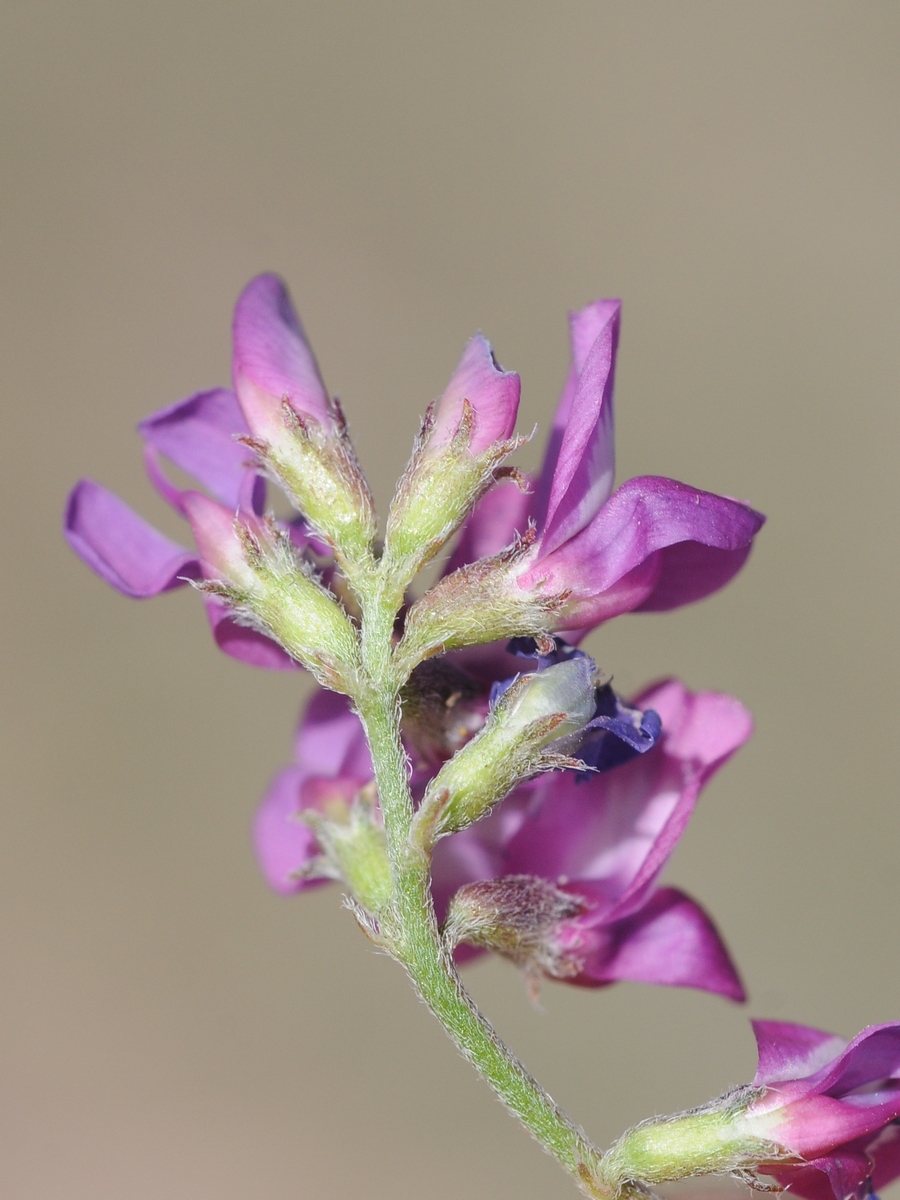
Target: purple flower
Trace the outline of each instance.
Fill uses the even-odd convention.
[[[542,963],[555,977],[586,986],[601,986],[625,979],[702,988],[739,1000],[744,996],[738,975],[711,920],[693,900],[676,889],[657,887],[658,878],[684,829],[703,785],[751,733],[747,711],[731,697],[707,692],[693,695],[675,681],[647,690],[634,703],[638,709],[652,708],[662,717],[663,733],[653,750],[581,783],[573,772],[555,771],[519,787],[484,820],[439,842],[435,848],[433,892],[439,919],[443,919],[456,891],[483,880],[537,879],[546,881],[569,898],[577,915],[561,920],[549,932]],[[334,723],[326,727],[318,714],[324,701],[316,696],[301,723],[294,765],[277,776],[259,809],[256,844],[265,877],[281,891],[297,891],[315,870],[318,847],[297,818],[329,782],[342,797],[368,782],[362,729],[343,698],[330,699]],[[413,793],[421,795],[435,765],[422,762],[413,775]],[[456,953],[461,962],[483,951],[463,944]],[[476,698],[470,697],[469,713],[478,712]]]
[[[252,281],[238,300],[234,325],[236,394],[223,388],[198,393],[150,416],[139,425],[148,477],[159,494],[180,516],[187,517],[192,491],[178,488],[164,472],[163,458],[194,477],[217,502],[249,519],[261,514],[265,506],[265,483],[251,452],[238,439],[250,437],[254,430],[242,408],[256,421],[266,402],[267,389],[290,396],[292,404],[313,418],[324,422],[332,412],[315,363],[283,285],[274,276],[264,275]],[[64,533],[72,549],[109,584],[130,598],[148,598],[213,574],[198,554],[164,536],[110,491],[90,480],[81,480],[72,491],[65,512]],[[216,642],[225,653],[251,665],[279,669],[295,669],[300,665],[269,637],[236,621],[221,601],[210,595],[204,601]],[[328,556],[329,551],[299,519],[285,525],[298,551]]]
[[[596,987],[624,979],[701,988],[743,1000],[743,990],[736,971],[711,920],[695,902],[676,889],[656,887],[658,879],[687,824],[702,787],[751,733],[750,714],[733,698],[712,692],[690,693],[675,680],[644,691],[633,703],[637,709],[652,709],[661,716],[663,733],[654,749],[584,783],[570,772],[551,773],[520,789],[486,820],[435,847],[435,897],[439,915],[444,912],[454,891],[472,881],[509,876],[539,877],[585,902],[581,914],[563,922],[552,932],[552,954],[563,963],[567,981]]]
[[[754,1021],[760,1066],[752,1085],[763,1090],[739,1118],[741,1132],[776,1144],[787,1159],[760,1164],[785,1189],[811,1200],[847,1200],[851,1197],[860,1198],[900,1177],[900,1022],[870,1027],[850,1041],[801,1025],[770,1021]]]
[[[235,438],[250,433],[233,393],[221,388],[192,396],[149,417],[138,426],[145,443],[145,462],[148,474],[159,495],[180,515],[186,517],[189,491],[176,487],[163,471],[161,455],[196,478],[212,496],[232,512],[259,514],[264,504],[265,487],[246,450]],[[63,527],[69,545],[99,576],[126,596],[143,600],[201,578],[204,573],[200,555],[163,535],[114,494],[92,480],[81,480],[69,495]],[[226,654],[253,665],[289,670],[298,666],[277,644],[263,635],[236,622],[217,598],[205,597],[205,606],[216,642]],[[295,537],[303,539],[302,527],[298,526]]]
[[[534,522],[534,542],[512,565],[514,590],[557,609],[556,626],[576,633],[624,611],[666,609],[699,598],[723,585],[742,565],[762,518],[744,505],[653,476],[631,480],[613,494],[612,388],[619,319],[619,302],[601,300],[571,317],[572,367],[556,414],[542,471],[532,497],[505,482],[489,490],[465,524],[447,571],[496,553]],[[151,416],[138,427],[145,443],[146,469],[157,492],[183,516],[186,494],[164,473],[163,458],[192,475],[213,498],[233,510],[260,514],[266,501],[260,466],[238,439],[250,439],[277,475],[292,454],[292,419],[305,429],[341,479],[350,479],[344,509],[332,504],[337,529],[355,521],[353,506],[369,504],[336,403],[331,400],[283,283],[273,275],[261,275],[245,287],[234,312],[234,392],[219,389],[198,393]],[[91,568],[126,596],[145,598],[180,586],[203,573],[198,555],[158,531],[98,483],[83,479],[73,490],[66,509],[65,534],[71,546]],[[434,413],[429,447],[440,449],[467,420],[470,453],[480,455],[512,434],[519,398],[519,376],[498,369],[488,343],[478,334],[469,343]],[[228,654],[255,665],[291,669],[297,664],[269,638],[237,623],[213,596],[205,601],[217,642]],[[292,533],[318,554],[329,552],[294,521]],[[358,535],[364,541],[370,516],[363,515]]]
[[[535,534],[532,546],[514,562],[513,577],[519,588],[532,598],[558,602],[554,628],[582,632],[625,611],[662,611],[698,600],[723,587],[742,566],[764,518],[744,504],[661,477],[648,476],[631,479],[614,492],[613,386],[620,317],[619,301],[601,300],[570,316],[572,362],[551,431],[544,462],[532,496],[526,496],[503,484],[486,495],[465,526],[449,570],[498,553],[531,524]]]

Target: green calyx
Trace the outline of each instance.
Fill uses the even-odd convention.
[[[540,771],[577,763],[561,754],[555,744],[581,729],[594,715],[593,665],[585,657],[517,678],[492,708],[481,731],[449,760],[430,784],[416,820],[418,833],[425,845],[444,835],[459,831],[480,818],[525,779]]]
[[[236,583],[207,582],[199,585],[201,589],[219,597],[234,610],[239,620],[270,635],[293,657],[309,669],[324,686],[347,693],[352,691],[359,655],[359,639],[355,628],[334,596],[319,583],[310,567],[297,557],[288,537],[270,520],[259,536],[237,523],[235,531],[241,543],[244,566]]]
[[[644,1123],[625,1133],[602,1159],[602,1178],[616,1196],[633,1183],[659,1184],[701,1175],[752,1171],[761,1162],[772,1161],[774,1147],[770,1143],[741,1134],[737,1119],[759,1093],[758,1089],[744,1087],[698,1110]]]
[[[376,915],[388,905],[392,897],[393,883],[383,828],[371,798],[361,795],[351,804],[336,803],[324,814],[309,812],[306,819],[312,828],[331,873],[346,883],[354,897],[367,912]]]
[[[383,562],[384,573],[402,590],[418,572],[450,539],[479,498],[495,480],[501,463],[527,439],[514,438],[497,442],[476,455],[469,450],[474,421],[471,407],[466,400],[459,429],[453,439],[436,449],[430,447],[431,415],[427,416],[406,470],[400,481],[388,515]]]
[[[286,402],[282,410],[283,429],[274,444],[248,439],[247,444],[255,451],[266,470],[284,490],[307,520],[333,548],[338,559],[355,575],[368,569],[372,561],[372,547],[378,530],[372,495],[351,443],[339,409],[335,408],[335,431],[327,431],[310,419],[301,419]]]

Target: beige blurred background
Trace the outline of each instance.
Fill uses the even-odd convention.
[[[539,1200],[575,1195],[570,1183],[502,1111],[454,1052],[392,963],[371,953],[332,889],[285,901],[266,892],[247,843],[250,814],[269,776],[286,758],[304,682],[235,665],[213,650],[196,597],[184,591],[142,604],[115,595],[65,549],[58,528],[66,490],[84,473],[108,484],[173,534],[177,528],[143,479],[135,421],[196,389],[229,381],[229,313],[242,284],[263,268],[287,277],[331,387],[341,394],[382,505],[405,459],[417,419],[477,327],[524,380],[522,428],[547,424],[566,365],[566,309],[612,293],[626,300],[617,403],[620,476],[656,472],[749,499],[771,518],[745,574],[722,595],[677,615],[621,618],[591,642],[622,691],[665,673],[739,695],[756,713],[757,735],[709,790],[668,874],[715,913],[747,977],[752,1014],[804,1021],[845,1033],[900,1016],[898,933],[898,494],[900,262],[900,7],[895,3],[530,2],[237,2],[189,5],[7,0],[0,21],[3,156],[4,642],[0,1179],[1,1200],[234,1200],[443,1197]],[[747,1012],[701,994],[625,986],[593,994],[548,985],[535,1013],[514,970],[497,962],[473,968],[468,980],[490,1016],[561,1103],[603,1143],[636,1119],[703,1101],[755,1069]]]

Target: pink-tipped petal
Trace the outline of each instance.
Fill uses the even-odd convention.
[[[436,407],[430,445],[437,448],[449,442],[457,431],[463,415],[463,402],[467,399],[474,412],[474,427],[469,448],[476,456],[496,441],[508,440],[514,431],[520,395],[520,379],[516,373],[503,371],[496,362],[489,342],[482,335],[478,334],[471,338],[449,383]]]
[[[639,910],[623,920],[601,925],[595,940],[591,938],[591,912],[569,923],[576,938],[581,925],[586,945],[590,950],[581,973],[575,982],[596,986],[627,980],[661,985],[696,988],[724,996],[735,1001],[744,1001],[745,994],[740,978],[720,935],[708,915],[691,898],[674,888],[663,888],[656,891]]]
[[[197,556],[163,535],[114,494],[92,480],[81,480],[69,496],[64,518],[64,534],[69,545],[81,559],[109,584],[128,597],[143,599],[182,586],[188,578],[198,578],[200,573]]]
[[[334,424],[328,397],[316,362],[283,282],[273,274],[263,274],[250,281],[236,304],[233,326],[233,370],[235,389],[247,423],[254,436],[268,441],[281,427],[281,404],[285,397],[299,415],[329,426]]]
[[[137,426],[148,447],[194,477],[217,499],[233,509],[239,506],[251,455],[249,450],[236,441],[237,436],[248,435],[250,431],[234,394],[225,388],[198,393],[152,415]],[[148,463],[154,482],[165,498],[171,503],[182,493],[163,477],[159,480],[160,469],[155,453]]]
[[[184,513],[190,524],[198,550],[204,574],[209,579],[222,581],[238,587],[252,587],[254,578],[235,530],[236,517],[233,510],[199,492],[185,492],[183,500]],[[249,528],[255,530],[259,523],[254,517],[245,514],[239,519]]]

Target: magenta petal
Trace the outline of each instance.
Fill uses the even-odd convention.
[[[496,554],[511,544],[517,534],[524,533],[527,523],[527,513],[531,495],[522,492],[514,482],[506,480],[494,485],[480,500],[463,525],[458,542],[444,571],[446,575],[467,564]]]
[[[233,325],[233,372],[238,399],[254,436],[265,436],[267,422],[277,415],[283,398],[287,398],[297,413],[327,425],[333,421],[327,394],[316,362],[283,282],[275,274],[263,274],[252,280],[242,292],[236,306]]]
[[[139,424],[139,431],[149,446],[198,480],[216,498],[231,508],[238,508],[251,455],[250,451],[235,440],[238,435],[249,435],[249,428],[234,394],[223,388],[196,394],[154,414]]]
[[[272,888],[283,894],[292,894],[309,887],[315,881],[298,879],[297,872],[308,866],[318,852],[317,843],[309,827],[298,819],[303,808],[302,787],[309,773],[295,767],[289,767],[282,770],[273,780],[258,809],[253,823],[253,840],[260,866],[264,876]]]
[[[753,722],[749,711],[735,698],[725,693],[710,691],[690,692],[678,679],[669,679],[646,688],[634,698],[633,705],[641,709],[652,708],[659,714],[663,724],[665,755],[692,763],[700,771],[704,784],[752,734]]]
[[[205,597],[205,604],[207,615],[217,646],[228,656],[247,665],[274,670],[302,670],[301,665],[290,656],[281,646],[265,635],[238,622],[227,608],[213,597]]]
[[[81,480],[69,496],[64,518],[64,534],[71,548],[103,579],[125,595],[135,598],[147,598],[183,585],[187,577],[199,579],[200,571],[197,556],[163,535],[114,494],[92,480]]]
[[[752,544],[733,550],[711,547],[694,542],[683,542],[660,550],[661,564],[656,584],[648,596],[632,611],[643,612],[667,611],[700,600],[724,587],[742,568],[752,548]]]
[[[876,1141],[868,1146],[868,1154],[874,1163],[874,1169],[872,1173],[872,1186],[875,1191],[879,1191],[900,1176],[900,1125],[894,1124],[884,1130]]]
[[[547,556],[541,546],[538,559],[519,579],[523,587],[541,586],[545,592],[573,592],[568,608],[573,615],[573,626],[585,625],[610,616],[604,593],[640,566],[657,560],[652,586],[632,606],[637,609],[652,606],[654,594],[676,603],[699,599],[723,584],[744,563],[749,545],[765,519],[746,505],[665,478],[648,476],[631,479],[614,493],[587,528]],[[684,561],[675,556],[673,571],[682,570],[681,584],[665,584],[666,557],[658,552],[683,543],[691,544],[695,571],[709,563],[708,572],[692,582],[683,575]]]
[[[474,411],[474,428],[470,445],[471,452],[477,455],[495,442],[508,439],[514,431],[520,395],[520,379],[516,373],[503,371],[496,362],[489,342],[478,333],[469,341],[457,367],[435,410],[431,444],[436,448],[449,441],[457,431],[463,414],[463,401],[467,400]]]
[[[890,1023],[883,1025],[869,1027],[856,1036],[829,1067],[816,1078],[816,1088],[833,1096],[842,1096],[886,1079],[900,1080],[900,1023]],[[900,1091],[895,1095],[900,1109]]]
[[[543,553],[548,554],[578,533],[591,521],[612,493],[614,475],[613,389],[621,307],[618,301],[600,301],[572,318],[573,360],[577,377],[554,468],[542,538]]]
[[[363,783],[372,778],[373,770],[364,732],[360,720],[351,708],[348,697],[318,688],[307,705],[298,727],[295,743],[295,760],[310,774],[325,777],[350,776]]]
[[[829,1063],[847,1047],[846,1040],[821,1030],[793,1023],[753,1019],[752,1025],[758,1048],[758,1068],[753,1083],[759,1085],[801,1078],[814,1073]]]
[[[871,1169],[871,1159],[863,1148],[844,1148],[797,1168],[773,1169],[769,1174],[793,1195],[797,1195],[807,1200],[849,1200],[853,1197],[863,1198],[868,1192],[866,1185]]]
[[[540,529],[546,528],[551,489],[555,490],[557,498],[565,492],[580,458],[575,446],[578,441],[588,445],[591,439],[591,416],[599,421],[593,435],[602,446],[598,461],[607,460],[611,468],[614,464],[614,444],[611,377],[608,397],[604,400],[603,387],[598,393],[582,390],[578,401],[579,405],[585,403],[590,411],[580,414],[573,422],[573,407],[583,371],[593,345],[614,319],[617,340],[621,303],[616,300],[600,300],[575,313],[569,313],[571,362],[566,381],[557,407],[536,489],[531,514]],[[571,423],[573,431],[569,436],[565,466],[558,472],[561,449]]]
[[[671,986],[692,987],[722,995],[739,1002],[745,999],[743,986],[720,935],[708,915],[690,898],[675,888],[663,888],[656,891],[642,908],[625,919],[598,927],[596,942],[576,982],[595,986],[626,980]],[[569,924],[584,926],[587,945],[591,944],[589,929],[592,915],[588,913]]]
[[[699,792],[711,776],[749,736],[753,726],[747,710],[730,696],[711,692],[691,693],[674,679],[648,689],[633,701],[641,709],[653,708],[661,717],[663,734],[655,749],[604,774],[578,782],[571,773],[550,773],[533,786],[538,800],[520,830],[509,840],[506,870],[511,873],[536,874],[553,880],[562,875],[572,880],[603,882],[615,918],[625,917],[642,904],[686,827]]]

